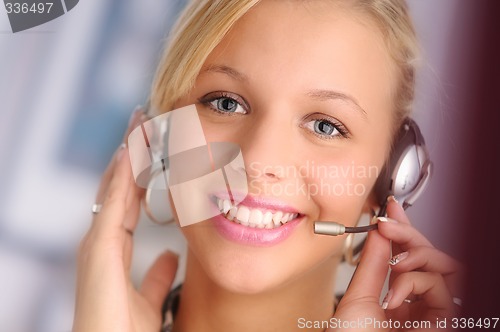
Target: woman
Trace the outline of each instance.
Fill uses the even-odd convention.
[[[399,326],[361,324],[359,320],[388,321],[428,321],[434,325],[440,319],[456,315],[457,307],[452,299],[459,294],[457,262],[433,247],[425,237],[412,227],[403,209],[390,197],[387,209],[387,218],[380,218],[378,230],[369,234],[356,272],[341,301],[336,305],[333,293],[335,272],[342,256],[345,238],[313,235],[313,223],[317,220],[336,220],[353,227],[363,213],[377,209],[372,191],[378,174],[349,172],[329,177],[301,171],[307,165],[370,169],[381,169],[390,153],[394,135],[404,117],[408,115],[413,95],[415,48],[414,32],[403,1],[391,0],[309,1],[262,0],[220,1],[192,1],[180,19],[159,69],[151,97],[153,108],[164,112],[193,104],[197,105],[208,141],[233,141],[242,148],[249,184],[249,197],[237,207],[232,216],[219,216],[181,228],[188,242],[187,268],[172,331],[266,331],[325,330],[336,326],[324,323],[349,322],[349,330],[387,330]],[[103,204],[81,246],[76,312],[73,331],[160,331],[162,318],[161,306],[169,291],[177,265],[176,255],[168,252],[157,259],[139,290],[134,289],[128,275],[132,250],[131,234],[136,226],[142,192],[133,184],[127,148],[122,146],[117,152],[104,176],[96,200]],[[275,229],[251,228],[250,221],[252,211],[282,213]],[[247,227],[241,231],[254,235],[254,241],[230,236],[220,227]],[[392,268],[390,287],[381,305],[379,300],[389,264]],[[311,193],[298,188],[319,188],[340,186],[344,191]],[[132,117],[129,131],[145,119],[139,111]],[[264,232],[279,232],[278,238],[268,242]],[[349,194],[348,185],[366,189]],[[269,188],[293,188],[277,193]],[[391,258],[391,240],[396,257]]]

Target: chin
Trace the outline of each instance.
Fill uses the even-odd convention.
[[[292,257],[297,253],[290,252],[289,246],[267,247],[254,247],[236,244],[230,242],[211,232],[205,227],[200,227],[201,233],[194,229],[184,232],[191,252],[189,259],[194,261],[187,263],[195,268],[187,273],[194,272],[204,274],[207,279],[221,288],[233,293],[250,294],[256,294],[269,292],[281,286],[295,274],[294,270],[299,269],[297,260],[283,259],[286,249]]]
[[[232,254],[233,258],[226,258],[223,264],[209,266],[211,279],[221,287],[231,292],[245,294],[257,294],[271,292],[285,283],[293,274],[282,266],[272,263],[272,259],[261,260],[257,257],[245,257],[245,255],[236,255]]]
[[[340,250],[340,245],[344,242],[340,239],[320,238],[310,234],[310,225],[305,222],[296,226],[294,233],[281,242],[268,246],[259,246],[237,243],[226,238],[207,220],[196,225],[186,227],[182,229],[188,243],[190,251],[188,266],[192,266],[186,273],[194,273],[193,278],[203,278],[208,282],[229,292],[252,295],[270,293],[286,287],[302,277],[307,277],[326,262],[336,250]]]

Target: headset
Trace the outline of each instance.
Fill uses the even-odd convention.
[[[386,215],[387,199],[392,194],[402,206],[405,209],[412,205],[422,193],[426,187],[429,181],[433,167],[423,136],[416,122],[407,116],[402,122],[401,126],[396,134],[390,156],[378,177],[374,187],[376,199],[380,209],[377,214],[377,218]],[[346,233],[356,233],[367,232],[378,228],[377,224],[359,227],[347,227],[343,224],[332,221],[316,221],[314,224],[314,233],[319,234],[336,236]]]

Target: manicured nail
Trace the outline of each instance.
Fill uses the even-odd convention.
[[[386,295],[383,301],[381,306],[383,310],[387,309],[391,299],[392,299],[393,294],[393,290],[391,288]]]
[[[391,195],[387,197],[387,202],[391,202],[392,201],[398,203],[399,203],[396,199],[394,195]]]
[[[397,223],[398,221],[394,219],[386,217],[377,217],[377,219],[379,222],[390,223]]]
[[[403,252],[399,254],[394,256],[390,259],[388,263],[393,266],[397,264],[407,258],[409,254],[408,252]]]
[[[124,143],[122,143],[119,147],[118,149],[116,159],[117,157],[117,161],[120,161],[123,155],[124,151],[126,147],[126,144]]]

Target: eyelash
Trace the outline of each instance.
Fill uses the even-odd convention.
[[[327,123],[333,126],[339,133],[339,135],[332,136],[320,134],[314,131],[310,132],[319,138],[327,140],[343,138],[348,138],[350,137],[350,133],[346,126],[344,124],[337,120],[330,118],[320,117],[309,119],[306,119],[311,116],[311,114],[304,118],[309,121],[304,124],[300,126],[304,128],[306,124],[307,124],[312,121],[322,121]],[[320,116],[324,114],[318,113],[316,115]]]
[[[214,91],[216,92],[211,92],[198,99],[200,103],[209,108],[216,113],[225,116],[234,116],[238,114],[243,115],[247,114],[249,111],[248,103],[240,96],[236,94],[224,91]],[[311,121],[322,121],[327,123],[334,127],[340,134],[333,136],[321,134],[307,128],[311,133],[320,139],[327,140],[343,138],[350,138],[350,133],[344,124],[337,120],[336,119],[324,117],[324,114],[320,113],[312,113],[302,119],[309,121],[301,125],[302,128]],[[244,109],[245,113],[227,112],[221,111],[214,107],[211,103],[219,99],[223,99],[224,98],[231,99]],[[314,115],[319,116],[315,118],[307,119]]]
[[[226,116],[233,116],[237,114],[243,115],[247,114],[249,109],[248,104],[243,98],[235,94],[223,91],[216,91],[207,94],[199,99],[198,101],[205,106],[217,113]],[[219,99],[223,99],[224,98],[230,99],[234,101],[245,110],[245,113],[227,112],[221,111],[214,107],[211,103]]]

